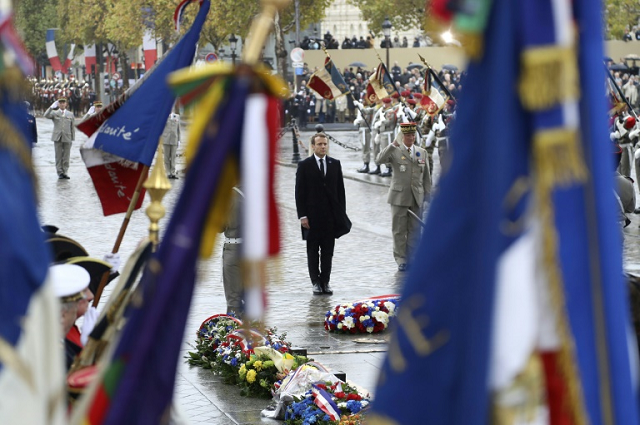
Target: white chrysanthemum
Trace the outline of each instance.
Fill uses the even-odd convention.
[[[340,307],[338,312],[340,316],[341,315],[344,315],[345,313],[345,309],[344,307]]]
[[[374,327],[367,327],[366,329],[368,333],[372,333],[374,329]]]
[[[349,316],[344,318],[344,325],[349,329],[353,328],[355,326],[353,317]]]
[[[372,314],[373,318],[379,322],[384,324],[385,326],[388,324],[389,320],[389,316],[384,312],[380,311],[377,311]]]
[[[338,323],[337,327],[338,329],[342,329],[343,328],[343,324],[342,323]]]
[[[332,314],[330,317],[329,315],[328,321],[332,321],[334,318],[334,317]]]
[[[392,314],[395,310],[396,307],[394,303],[388,301],[384,303],[384,306],[388,309],[390,314]]]

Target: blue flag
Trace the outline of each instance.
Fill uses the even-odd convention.
[[[97,132],[95,140],[92,147],[128,160],[150,166],[156,151],[159,139],[164,129],[167,119],[175,101],[175,97],[166,83],[167,77],[172,72],[191,65],[201,30],[210,7],[210,0],[205,0],[202,4],[193,24],[187,33],[157,66],[144,82],[119,109],[104,122]],[[78,126],[82,130],[82,123]]]
[[[190,167],[183,190],[177,203],[163,241],[143,276],[138,288],[144,301],[141,305],[130,307],[126,326],[119,341],[88,415],[94,417],[94,410],[106,415],[104,422],[99,421],[94,423],[117,424],[160,423],[172,400],[177,365],[195,282],[196,266],[204,222],[211,208],[212,199],[223,184],[225,164],[230,155],[237,155],[239,144],[237,135],[241,133],[246,100],[250,85],[247,80],[235,82],[229,89],[233,96],[221,106],[214,120],[225,125],[224,131],[205,131],[199,150]]]
[[[524,1],[494,0],[484,38],[484,56],[469,66],[450,141],[451,167],[444,172],[405,286],[394,331],[380,375],[370,418],[381,424],[475,425],[491,423],[492,414],[510,408],[501,396],[525,377],[544,393],[529,393],[536,415],[539,400],[546,400],[551,424],[563,417],[577,424],[638,423],[637,381],[629,366],[638,359],[630,358],[631,329],[623,277],[620,232],[615,216],[612,154],[606,131],[606,111],[602,88],[605,78],[602,66],[601,2],[594,0],[528,0]]]

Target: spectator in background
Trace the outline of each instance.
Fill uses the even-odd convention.
[[[366,48],[372,48],[374,47],[373,40],[371,37],[372,36],[367,36],[366,41]]]
[[[348,37],[345,37],[344,42],[343,40],[341,49],[351,49],[351,43]]]
[[[390,70],[394,81],[398,81],[400,80],[400,76],[402,72],[402,70],[397,61],[395,61],[393,66]]]
[[[347,94],[346,96],[342,96],[338,97],[335,101],[336,115],[336,122],[343,123],[345,122],[346,118],[347,102],[347,98],[351,97]]]
[[[365,49],[366,47],[366,43],[363,37],[361,35],[360,38],[357,43],[357,48],[360,49]]]
[[[420,41],[418,37],[415,37],[413,43],[412,47],[417,48],[415,47],[420,47]]]
[[[353,97],[351,96],[347,96],[347,103],[348,115],[347,119],[350,123],[351,122],[355,119],[355,105],[353,101],[354,97],[356,97],[355,91],[355,87],[351,85],[350,90],[354,95]]]
[[[408,46],[408,40],[406,36],[404,36],[402,42],[402,46],[403,48],[407,48]]]
[[[326,110],[326,122],[329,123],[334,123],[335,121],[336,105],[336,101],[334,100],[325,100]],[[346,96],[342,96],[340,97],[344,97]]]

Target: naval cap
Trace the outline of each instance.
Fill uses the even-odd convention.
[[[67,302],[78,301],[83,298],[83,291],[89,286],[90,280],[90,275],[83,267],[71,264],[59,264],[49,267],[49,273],[55,296],[60,298],[63,303]]]

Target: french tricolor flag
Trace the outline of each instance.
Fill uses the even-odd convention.
[[[333,400],[331,395],[314,384],[312,387],[312,393],[314,397],[314,403],[334,421],[340,421],[340,410]]]
[[[154,65],[157,59],[157,44],[156,39],[151,29],[147,29],[144,34],[143,39],[143,45],[145,64],[145,69],[148,70]]]
[[[58,55],[55,43],[55,29],[48,29],[46,33],[46,45],[47,55],[50,61],[53,71],[62,71],[62,65],[58,56]]]
[[[92,66],[95,66],[97,62],[96,61],[96,48],[95,44],[91,44],[89,45],[85,45],[84,48],[85,64],[86,70],[89,74],[92,70]]]

